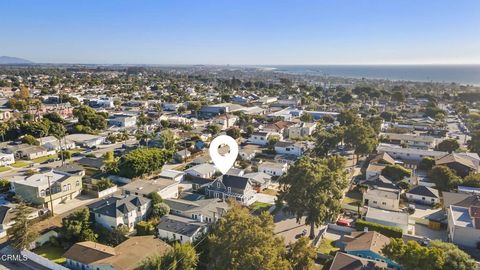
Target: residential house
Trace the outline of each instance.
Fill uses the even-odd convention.
[[[401,229],[405,233],[409,233],[409,217],[408,213],[390,211],[377,208],[373,207],[368,207],[367,212],[365,217],[365,221],[377,223],[387,226],[395,227]]]
[[[406,191],[406,196],[408,200],[408,201],[429,205],[434,205],[440,202],[440,196],[438,190],[437,190],[433,188],[420,185],[414,187],[407,192]]]
[[[13,153],[4,153],[0,152],[0,167],[3,166],[7,166],[12,164],[15,163],[15,158]]]
[[[446,166],[455,171],[459,176],[464,177],[471,173],[474,173],[479,171],[479,167],[477,162],[477,165],[473,160],[469,159],[466,157],[455,153],[451,153],[438,158],[435,161],[435,165],[441,165]]]
[[[40,138],[36,139],[39,141],[40,146],[42,146],[46,148],[50,151],[54,151],[67,150],[75,148],[75,143],[72,141],[63,138],[60,140],[53,136],[49,136]]]
[[[145,197],[134,195],[128,195],[124,197],[112,197],[106,198],[89,205],[88,207],[92,216],[96,223],[110,230],[119,226],[127,226],[129,231],[133,231],[135,224],[142,220],[146,220],[148,212],[150,211],[151,201]]]
[[[288,168],[288,164],[286,163],[262,162],[258,167],[258,171],[261,172],[265,173],[271,176],[281,176],[287,172]]]
[[[388,269],[387,263],[359,257],[355,256],[345,253],[341,252],[337,252],[330,266],[329,270],[359,270],[376,269],[374,270],[381,269]]]
[[[14,155],[15,159],[25,159],[30,160],[47,156],[55,154],[55,151],[49,150],[46,148],[42,146],[33,145],[25,144],[21,144],[19,145],[11,145],[7,146],[4,150],[5,153]]]
[[[372,180],[377,178],[382,175],[381,174],[382,170],[387,166],[385,164],[371,163],[370,161],[369,165],[366,170],[366,179],[368,180]]]
[[[219,125],[221,128],[221,130],[226,130],[234,126],[237,121],[238,121],[238,117],[234,115],[228,114],[223,114],[225,115],[220,115],[215,117],[212,122],[214,123],[212,124]]]
[[[114,114],[108,118],[108,121],[109,125],[118,127],[122,128],[126,128],[135,127],[137,122],[137,116],[135,115],[121,114]]]
[[[215,199],[204,199],[193,201],[186,200],[182,199],[165,199],[164,201],[170,208],[170,213],[174,215],[180,216],[191,219],[206,223],[214,223],[227,212],[229,207],[226,201],[214,198]]]
[[[296,123],[295,122],[285,121],[278,121],[273,123],[262,126],[261,130],[265,132],[277,133],[282,135],[281,139],[282,138],[288,138],[289,136],[289,131],[292,126],[296,125]]]
[[[169,179],[174,181],[179,182],[183,181],[185,174],[186,173],[182,171],[170,170],[163,170],[158,176],[161,178]]]
[[[245,205],[249,205],[256,201],[256,193],[253,187],[253,185],[250,179],[242,176],[223,175],[212,182],[206,187],[206,193],[209,197],[216,198],[220,198],[225,200],[231,198]]]
[[[448,237],[450,241],[457,245],[465,247],[474,248],[478,248],[480,245],[480,202],[477,197],[477,199],[475,202],[469,205],[461,206],[454,205],[450,205],[447,210],[448,222]]]
[[[167,239],[169,241],[178,241],[182,243],[191,243],[198,239],[207,232],[207,224],[196,220],[172,215],[164,215],[160,220],[160,222],[157,227],[158,233],[159,238],[163,239]]]
[[[266,146],[268,143],[269,137],[272,136],[276,135],[280,137],[281,139],[281,135],[277,133],[267,132],[255,132],[251,134],[251,135],[248,139],[248,143],[257,145]]]
[[[164,111],[177,111],[179,107],[183,105],[180,103],[162,103],[162,107]]]
[[[82,176],[54,170],[45,173],[41,173],[30,176],[16,176],[11,179],[11,191],[13,192],[27,202],[37,205],[42,205],[43,207],[50,208],[51,204],[56,205],[62,203],[66,203],[79,195],[82,189]]]
[[[113,247],[90,241],[78,242],[73,245],[64,253],[62,257],[66,258],[65,266],[74,270],[98,270],[102,269],[119,270],[132,270],[137,269],[141,262],[150,257],[157,256],[162,256],[172,249],[170,245],[153,236],[150,235],[146,236],[132,236],[117,246]]]
[[[299,157],[300,156],[304,155],[304,154],[309,148],[307,144],[307,143],[302,142],[286,141],[279,141],[275,144],[274,148],[277,154],[286,155],[291,155]]]
[[[307,137],[312,135],[315,130],[317,123],[316,122],[310,123],[302,122],[288,128],[288,135],[290,139],[297,138]]]
[[[239,150],[239,156],[240,156],[242,160],[246,160],[247,161],[251,160],[255,157],[258,152],[261,152],[257,149],[249,148],[247,148],[244,147]]]
[[[265,173],[261,172],[251,172],[253,173],[249,173],[242,175],[245,177],[249,178],[255,188],[261,191],[262,190],[268,188],[271,184],[271,176]]]
[[[92,148],[100,145],[104,143],[107,137],[89,134],[71,134],[64,137],[68,140],[75,142],[75,144],[81,147]]]
[[[150,193],[155,192],[159,194],[163,199],[170,198],[177,198],[178,194],[179,182],[172,180],[159,177],[151,180],[136,180],[129,183],[121,187],[122,193],[126,195],[134,195],[141,196],[148,199]]]
[[[427,157],[435,159],[438,159],[445,156],[450,153],[439,151],[425,150],[421,149],[405,148],[388,145],[380,144],[377,148],[377,152],[382,153],[382,152],[387,153],[396,160],[409,161],[418,162]],[[470,153],[456,153],[456,155],[472,161],[474,165],[478,167],[480,162],[480,157],[475,153]]]
[[[387,263],[388,267],[400,269],[400,265],[383,255],[382,248],[390,243],[390,238],[383,235],[375,231],[367,231],[363,232],[353,232],[348,235],[343,235],[341,239],[337,242],[343,252],[358,257],[381,262]]]
[[[406,134],[386,133],[379,134],[381,135],[383,141],[393,144],[399,145],[406,146],[410,148],[423,149],[431,149],[435,148],[436,144],[436,139],[431,136],[426,136],[411,134]]]
[[[205,178],[212,178],[215,174],[217,171],[216,167],[213,165],[208,163],[204,163],[204,164],[197,165],[190,168],[186,170],[185,171],[186,174],[198,177]]]
[[[366,206],[374,207],[387,210],[397,211],[399,210],[400,196],[400,189],[396,188],[380,186],[381,185],[372,185],[374,186],[369,186],[367,190],[363,194],[363,201]]]
[[[183,162],[192,155],[190,151],[186,149],[182,149],[184,150],[177,151],[174,155],[173,157],[175,161],[179,162],[179,163]]]

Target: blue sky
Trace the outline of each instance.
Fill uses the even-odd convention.
[[[480,1],[476,0],[292,0],[151,0],[93,0],[59,1],[17,0],[0,2],[0,33],[0,55],[21,57],[37,62],[68,63],[171,64],[250,64],[254,65],[303,64],[480,64]]]

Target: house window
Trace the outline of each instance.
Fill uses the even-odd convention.
[[[386,202],[382,202],[382,205],[386,205]]]
[[[231,192],[231,187],[229,187],[227,188],[228,192]]]
[[[45,191],[43,188],[40,192],[40,196],[43,196],[41,197],[45,196]]]
[[[373,201],[374,204],[377,204],[377,201]]]
[[[220,182],[217,182],[217,188],[220,188]]]
[[[71,184],[68,184],[67,186],[67,190],[71,190]]]
[[[77,187],[80,186],[80,182],[78,181],[76,181],[76,185]]]
[[[422,200],[425,200],[425,197],[422,197]]]

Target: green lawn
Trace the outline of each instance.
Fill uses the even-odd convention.
[[[86,150],[82,148],[75,148],[73,149],[72,149],[67,150],[73,154],[74,153],[80,153]]]
[[[323,254],[327,254],[334,255],[332,254],[340,249],[334,246],[334,241],[329,239],[323,238],[318,248],[318,251]]]
[[[46,161],[50,159],[54,159],[58,157],[57,156],[55,153],[54,155],[50,155],[38,158],[32,160],[32,162],[37,163],[41,163]]]
[[[255,212],[259,213],[264,211],[268,211],[268,209],[273,205],[266,203],[260,202],[256,201],[258,202],[254,202],[250,207],[251,208],[253,212]]]
[[[0,172],[5,172],[10,170],[11,168],[6,166],[2,166],[1,168],[0,166]]]
[[[42,246],[31,251],[45,258],[58,264],[62,264],[65,263],[66,259],[61,256],[64,254],[65,250],[64,250],[60,247],[56,247],[49,244],[46,244]]]
[[[26,161],[20,160],[19,160],[17,161],[13,164],[10,166],[17,168],[22,168],[27,166],[31,163]]]

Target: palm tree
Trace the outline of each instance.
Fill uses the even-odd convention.
[[[2,142],[5,141],[5,137],[4,137],[8,129],[8,125],[7,124],[3,122],[4,123],[0,123],[0,135],[2,138]]]

